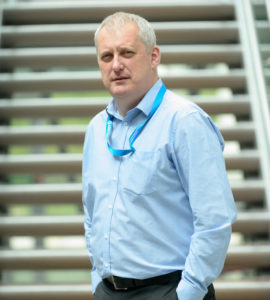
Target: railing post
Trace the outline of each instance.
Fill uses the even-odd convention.
[[[269,107],[266,84],[259,47],[259,42],[256,30],[255,22],[253,12],[251,0],[235,0],[236,12],[239,23],[239,29],[245,67],[249,92],[251,99],[252,110],[256,128],[258,149],[260,148],[262,176],[264,180],[266,205],[270,216],[270,184],[269,186],[270,178],[270,116]]]

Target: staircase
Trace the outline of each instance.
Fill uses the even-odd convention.
[[[139,0],[135,1],[31,1],[1,1],[0,6],[0,40],[1,44],[0,55],[0,217],[0,299],[7,300],[62,300],[77,300],[92,299],[91,292],[90,263],[86,252],[83,234],[83,216],[81,200],[81,164],[84,133],[89,120],[107,105],[110,98],[103,88],[96,61],[93,37],[97,25],[105,16],[116,11],[126,11],[142,15],[154,24],[162,54],[162,62],[159,73],[167,87],[197,103],[212,116],[221,131],[226,142],[225,156],[228,173],[238,210],[238,219],[234,225],[231,243],[223,272],[215,283],[218,300],[263,300],[270,299],[270,174],[269,154],[266,123],[269,106],[260,114],[262,103],[254,85],[258,77],[249,63],[254,57],[247,50],[247,38],[241,1],[226,0],[162,1]],[[265,1],[258,1],[250,7],[254,16],[254,22],[259,40],[259,53],[264,69],[264,81],[270,92],[270,33]]]

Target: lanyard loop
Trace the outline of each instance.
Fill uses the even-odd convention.
[[[107,145],[110,152],[115,156],[124,156],[132,152],[135,152],[136,150],[133,146],[133,144],[145,126],[154,114],[160,105],[162,101],[164,95],[166,91],[166,87],[163,83],[156,97],[151,111],[146,120],[138,126],[135,129],[132,133],[129,138],[129,143],[130,149],[115,149],[111,147],[109,141],[111,133],[113,122],[114,117],[109,115],[108,116],[106,124],[106,133]]]

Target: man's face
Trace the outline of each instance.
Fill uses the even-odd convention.
[[[102,76],[102,79],[105,86],[110,93],[115,99],[128,101],[135,105],[139,102],[155,82],[157,78],[156,68],[160,60],[160,53],[158,47],[155,46],[151,51],[147,51],[145,46],[138,35],[138,28],[134,23],[130,22],[119,28],[102,28],[98,37],[98,61]]]

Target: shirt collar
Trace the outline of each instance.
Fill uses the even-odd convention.
[[[128,115],[132,114],[134,110],[138,110],[142,111],[147,117],[149,115],[152,109],[153,104],[157,94],[162,85],[162,81],[160,78],[149,90],[143,98],[136,107],[130,110],[127,114]],[[106,109],[107,114],[116,118],[122,120],[123,118],[118,111],[115,102],[113,98],[110,103],[108,105]]]

